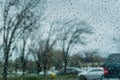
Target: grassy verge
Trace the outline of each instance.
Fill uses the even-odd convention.
[[[9,77],[8,80],[67,80],[74,79],[78,76],[73,75],[61,76],[54,76],[56,77],[49,76],[45,77],[38,75],[27,75],[25,76],[19,76],[13,77]],[[2,79],[0,79],[0,80],[4,80]]]

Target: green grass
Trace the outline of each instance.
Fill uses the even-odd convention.
[[[8,80],[68,80],[73,79],[73,80],[77,78],[78,77],[74,75],[60,76],[54,76],[56,77],[49,76],[45,77],[38,75],[26,75],[24,76],[19,76],[13,77],[9,77]],[[4,80],[2,79],[0,79],[0,80]]]

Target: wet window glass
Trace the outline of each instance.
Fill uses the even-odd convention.
[[[120,0],[0,0],[0,80],[99,80],[113,78],[120,78]],[[96,73],[87,74],[92,68]]]

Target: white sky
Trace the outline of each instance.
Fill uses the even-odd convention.
[[[115,37],[119,36],[120,32],[119,33],[120,29],[120,0],[48,0],[48,8],[46,12],[47,17],[47,21],[57,20],[66,18],[66,19],[76,18],[87,21],[93,28],[94,26],[94,34],[88,37],[87,40],[89,41],[88,45],[83,47],[81,45],[80,47],[76,46],[78,48],[74,48],[78,50],[75,51],[81,50],[92,49],[100,49],[101,53],[101,54],[115,52],[120,52],[120,51],[117,44],[114,43],[112,39]],[[0,9],[0,14],[2,13]],[[1,22],[1,18],[0,20]]]
[[[79,49],[77,45],[78,50],[89,49],[94,49],[99,48],[101,52],[101,54],[108,53],[120,52],[120,51],[117,44],[114,43],[113,40],[114,37],[118,37],[118,34],[120,34],[120,16],[120,0],[47,0],[49,1],[48,5],[48,9],[46,13],[47,15],[48,13],[48,20],[60,19],[67,18],[79,18],[79,19],[87,21],[93,28],[94,26],[94,34],[87,38],[90,42],[87,46],[81,47]]]

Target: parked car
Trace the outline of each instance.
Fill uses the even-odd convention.
[[[81,73],[81,69],[80,69],[76,67],[67,67],[66,70],[66,75],[77,75],[80,71]],[[63,69],[59,71],[57,75],[65,75],[64,70],[65,69]]]
[[[83,68],[82,73],[81,71],[78,75],[79,80],[99,80],[97,79],[102,80],[102,77],[104,73],[103,68],[90,68],[86,69],[88,68],[84,69]]]
[[[46,75],[49,76],[55,76],[57,74],[51,71],[46,71]],[[43,75],[44,75],[44,71],[42,71],[38,74]]]
[[[106,59],[103,66],[104,68],[104,79],[108,79],[113,78],[115,79],[114,80],[116,79],[114,78],[118,79],[120,78],[120,53],[116,53],[114,54],[110,54]]]

